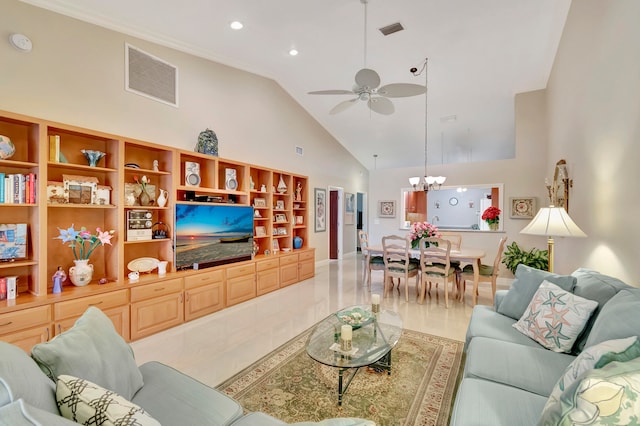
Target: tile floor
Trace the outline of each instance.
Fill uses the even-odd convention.
[[[251,300],[132,343],[137,362],[142,363],[153,360],[165,363],[211,386],[217,385],[313,325],[331,313],[350,305],[370,303],[370,293],[382,294],[382,271],[373,271],[371,289],[363,285],[361,255],[350,255],[339,261],[332,261],[316,268],[316,277]],[[463,341],[471,312],[471,289],[468,285],[464,303],[451,301],[449,309],[445,309],[442,289],[438,292],[433,289],[423,305],[417,304],[415,296],[415,279],[410,279],[410,302],[405,301],[403,288],[402,295],[395,291],[382,301],[382,309],[391,309],[397,311],[403,319],[405,328]],[[489,284],[480,284],[479,304],[492,304]],[[508,288],[511,281],[500,279],[497,288]]]

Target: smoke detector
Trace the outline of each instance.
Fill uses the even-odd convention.
[[[15,33],[10,35],[9,40],[11,45],[19,51],[27,53],[31,51],[33,46],[31,40],[26,36],[22,34]]]

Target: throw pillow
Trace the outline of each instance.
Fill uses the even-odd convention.
[[[640,342],[636,336],[627,338],[607,341],[586,349],[572,361],[554,387],[545,406],[545,408],[557,403],[562,393],[582,374],[591,369],[603,367],[609,363],[615,361],[628,361],[640,356]]]
[[[586,347],[592,346],[603,341],[634,336],[640,336],[640,330],[637,325],[640,324],[640,295],[640,289],[635,288],[621,290],[606,303],[602,308],[590,332],[585,344]]]
[[[81,424],[90,425],[102,425],[106,426],[125,425],[148,426],[160,426],[159,422],[154,419],[141,408],[116,393],[105,389],[89,381],[66,375],[62,375],[57,378],[56,396],[60,412],[65,418]]]
[[[515,279],[511,287],[497,308],[497,312],[517,320],[522,316],[542,282],[546,280],[555,284],[564,290],[568,291],[572,291],[576,281],[576,277],[559,275],[533,268],[520,264],[516,270]]]
[[[143,386],[143,378],[136,364],[131,348],[116,331],[110,319],[98,308],[90,307],[76,322],[73,327],[48,342],[39,344],[32,348],[32,356],[44,371],[54,382],[59,375],[66,374],[92,381],[98,385],[113,391],[129,399]]]
[[[555,352],[566,352],[570,351],[575,341],[587,322],[590,316],[597,306],[597,302],[582,298],[562,289],[556,285],[545,280],[534,295],[524,314],[512,327],[531,338],[543,346]]]
[[[21,348],[0,340],[0,406],[5,406],[22,398],[31,405],[54,414],[58,414],[55,398],[55,384],[39,369],[37,364]]]
[[[624,425],[637,424],[640,401],[640,357],[626,362],[612,362],[600,369],[588,370],[563,391],[558,401],[545,407],[539,425],[551,425],[572,426],[578,424]]]

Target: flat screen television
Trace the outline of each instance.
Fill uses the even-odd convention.
[[[175,264],[177,270],[192,269],[201,269],[228,263],[251,259],[253,244],[253,207],[246,206],[211,204],[176,204],[175,234]]]

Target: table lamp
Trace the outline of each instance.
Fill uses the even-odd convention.
[[[587,236],[574,222],[563,207],[556,207],[552,205],[548,207],[541,208],[533,219],[521,232],[522,234],[537,235],[546,235],[548,238],[548,272],[554,272],[554,242],[553,237],[585,237]]]

